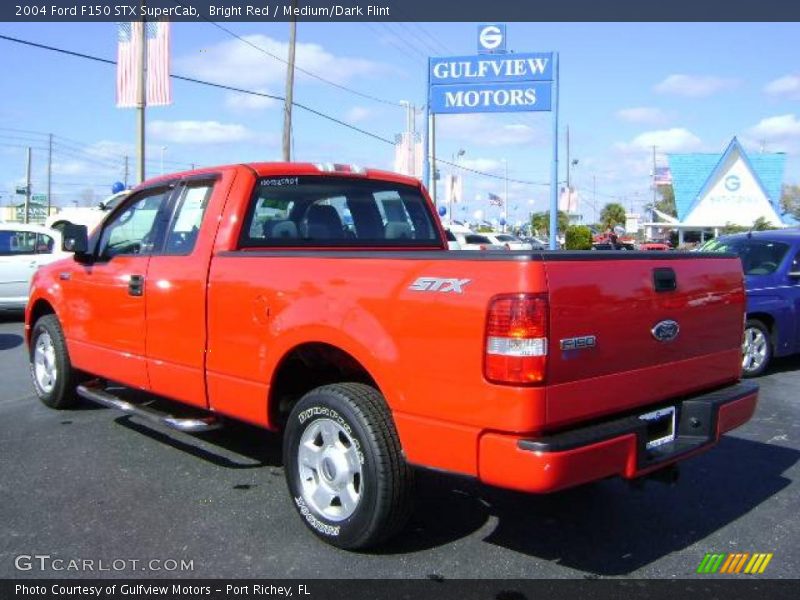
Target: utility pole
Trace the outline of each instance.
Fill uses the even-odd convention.
[[[651,222],[655,222],[655,208],[657,200],[656,172],[656,152],[657,146],[654,145],[652,148],[653,152],[652,158],[653,162],[652,167],[653,172],[652,183],[653,193],[651,210],[651,214],[650,218]]]
[[[292,109],[293,103],[293,93],[295,62],[296,40],[296,28],[297,24],[295,16],[290,22],[290,30],[288,54],[284,111],[283,137],[282,144],[282,155],[283,161],[287,162],[291,160]],[[292,3],[293,13],[297,3],[293,0]]]
[[[435,113],[431,113],[429,118],[430,122],[429,127],[429,152],[431,168],[430,178],[431,182],[429,189],[434,206],[438,209],[437,200],[437,177],[436,154],[435,131]]]
[[[29,224],[29,215],[31,195],[31,174],[32,152],[31,147],[27,147],[27,154],[26,179],[24,209],[23,224]]]
[[[593,194],[592,198],[593,216],[593,220],[596,224],[597,219],[597,215],[596,192],[596,175],[593,175],[592,182],[593,180]]]
[[[569,196],[571,191],[570,184],[570,174],[571,170],[570,153],[570,138],[569,127],[567,124],[566,131],[566,145],[565,149],[566,153],[566,163],[567,167],[566,174],[566,183],[568,198],[568,207],[569,205]]]
[[[47,178],[47,209],[46,218],[50,216],[52,203],[51,199],[52,183],[52,161],[53,139],[53,135],[51,132],[48,136],[48,155]]]
[[[505,233],[507,225],[508,217],[508,205],[509,201],[508,194],[508,172],[507,159],[503,158],[504,168],[504,177],[505,181],[504,198],[503,208],[504,210],[504,216],[503,233]]]
[[[126,189],[127,189],[128,185],[129,173],[129,156],[125,154],[124,159],[124,173],[123,182]]]
[[[147,77],[146,67],[147,61],[147,39],[146,30],[147,24],[144,18],[141,23],[139,55],[139,68],[137,76],[137,89],[138,93],[137,114],[137,122],[138,182],[140,183],[144,181],[146,176],[145,163],[145,119],[147,95],[146,91]],[[143,0],[142,5],[143,10],[145,5]]]

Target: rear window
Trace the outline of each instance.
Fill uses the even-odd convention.
[[[416,246],[440,247],[438,233],[427,205],[418,188],[395,183],[345,177],[298,176],[274,176],[259,179],[246,216],[240,240],[240,247],[302,246],[325,247],[340,247],[367,246],[371,247]]]
[[[719,239],[711,240],[700,249],[706,252],[735,253],[741,258],[744,275],[766,275],[775,272],[785,257],[789,249],[788,244],[748,238],[736,238],[732,239]]]

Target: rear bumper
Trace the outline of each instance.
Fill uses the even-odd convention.
[[[485,433],[479,441],[479,479],[487,484],[529,492],[550,492],[612,476],[633,479],[703,451],[716,444],[722,434],[747,422],[753,415],[757,403],[758,386],[750,382],[742,382],[713,392],[645,409],[638,413],[551,435],[535,438],[495,433]],[[675,406],[675,440],[647,450],[647,425],[639,415],[666,406]]]

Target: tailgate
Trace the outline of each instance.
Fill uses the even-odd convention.
[[[740,377],[741,346],[745,300],[740,262],[735,258],[698,254],[674,255],[668,258],[638,253],[606,255],[547,257],[546,264],[550,306],[550,344],[546,406],[547,426],[551,427],[660,402],[735,381]]]

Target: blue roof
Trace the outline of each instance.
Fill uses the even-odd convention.
[[[673,184],[678,219],[682,221],[686,218],[707,186],[714,178],[718,170],[724,167],[725,160],[735,149],[740,152],[778,215],[782,215],[783,211],[780,202],[781,191],[786,158],[785,153],[763,153],[750,156],[744,150],[735,136],[722,154],[710,153],[669,154],[668,158]]]

